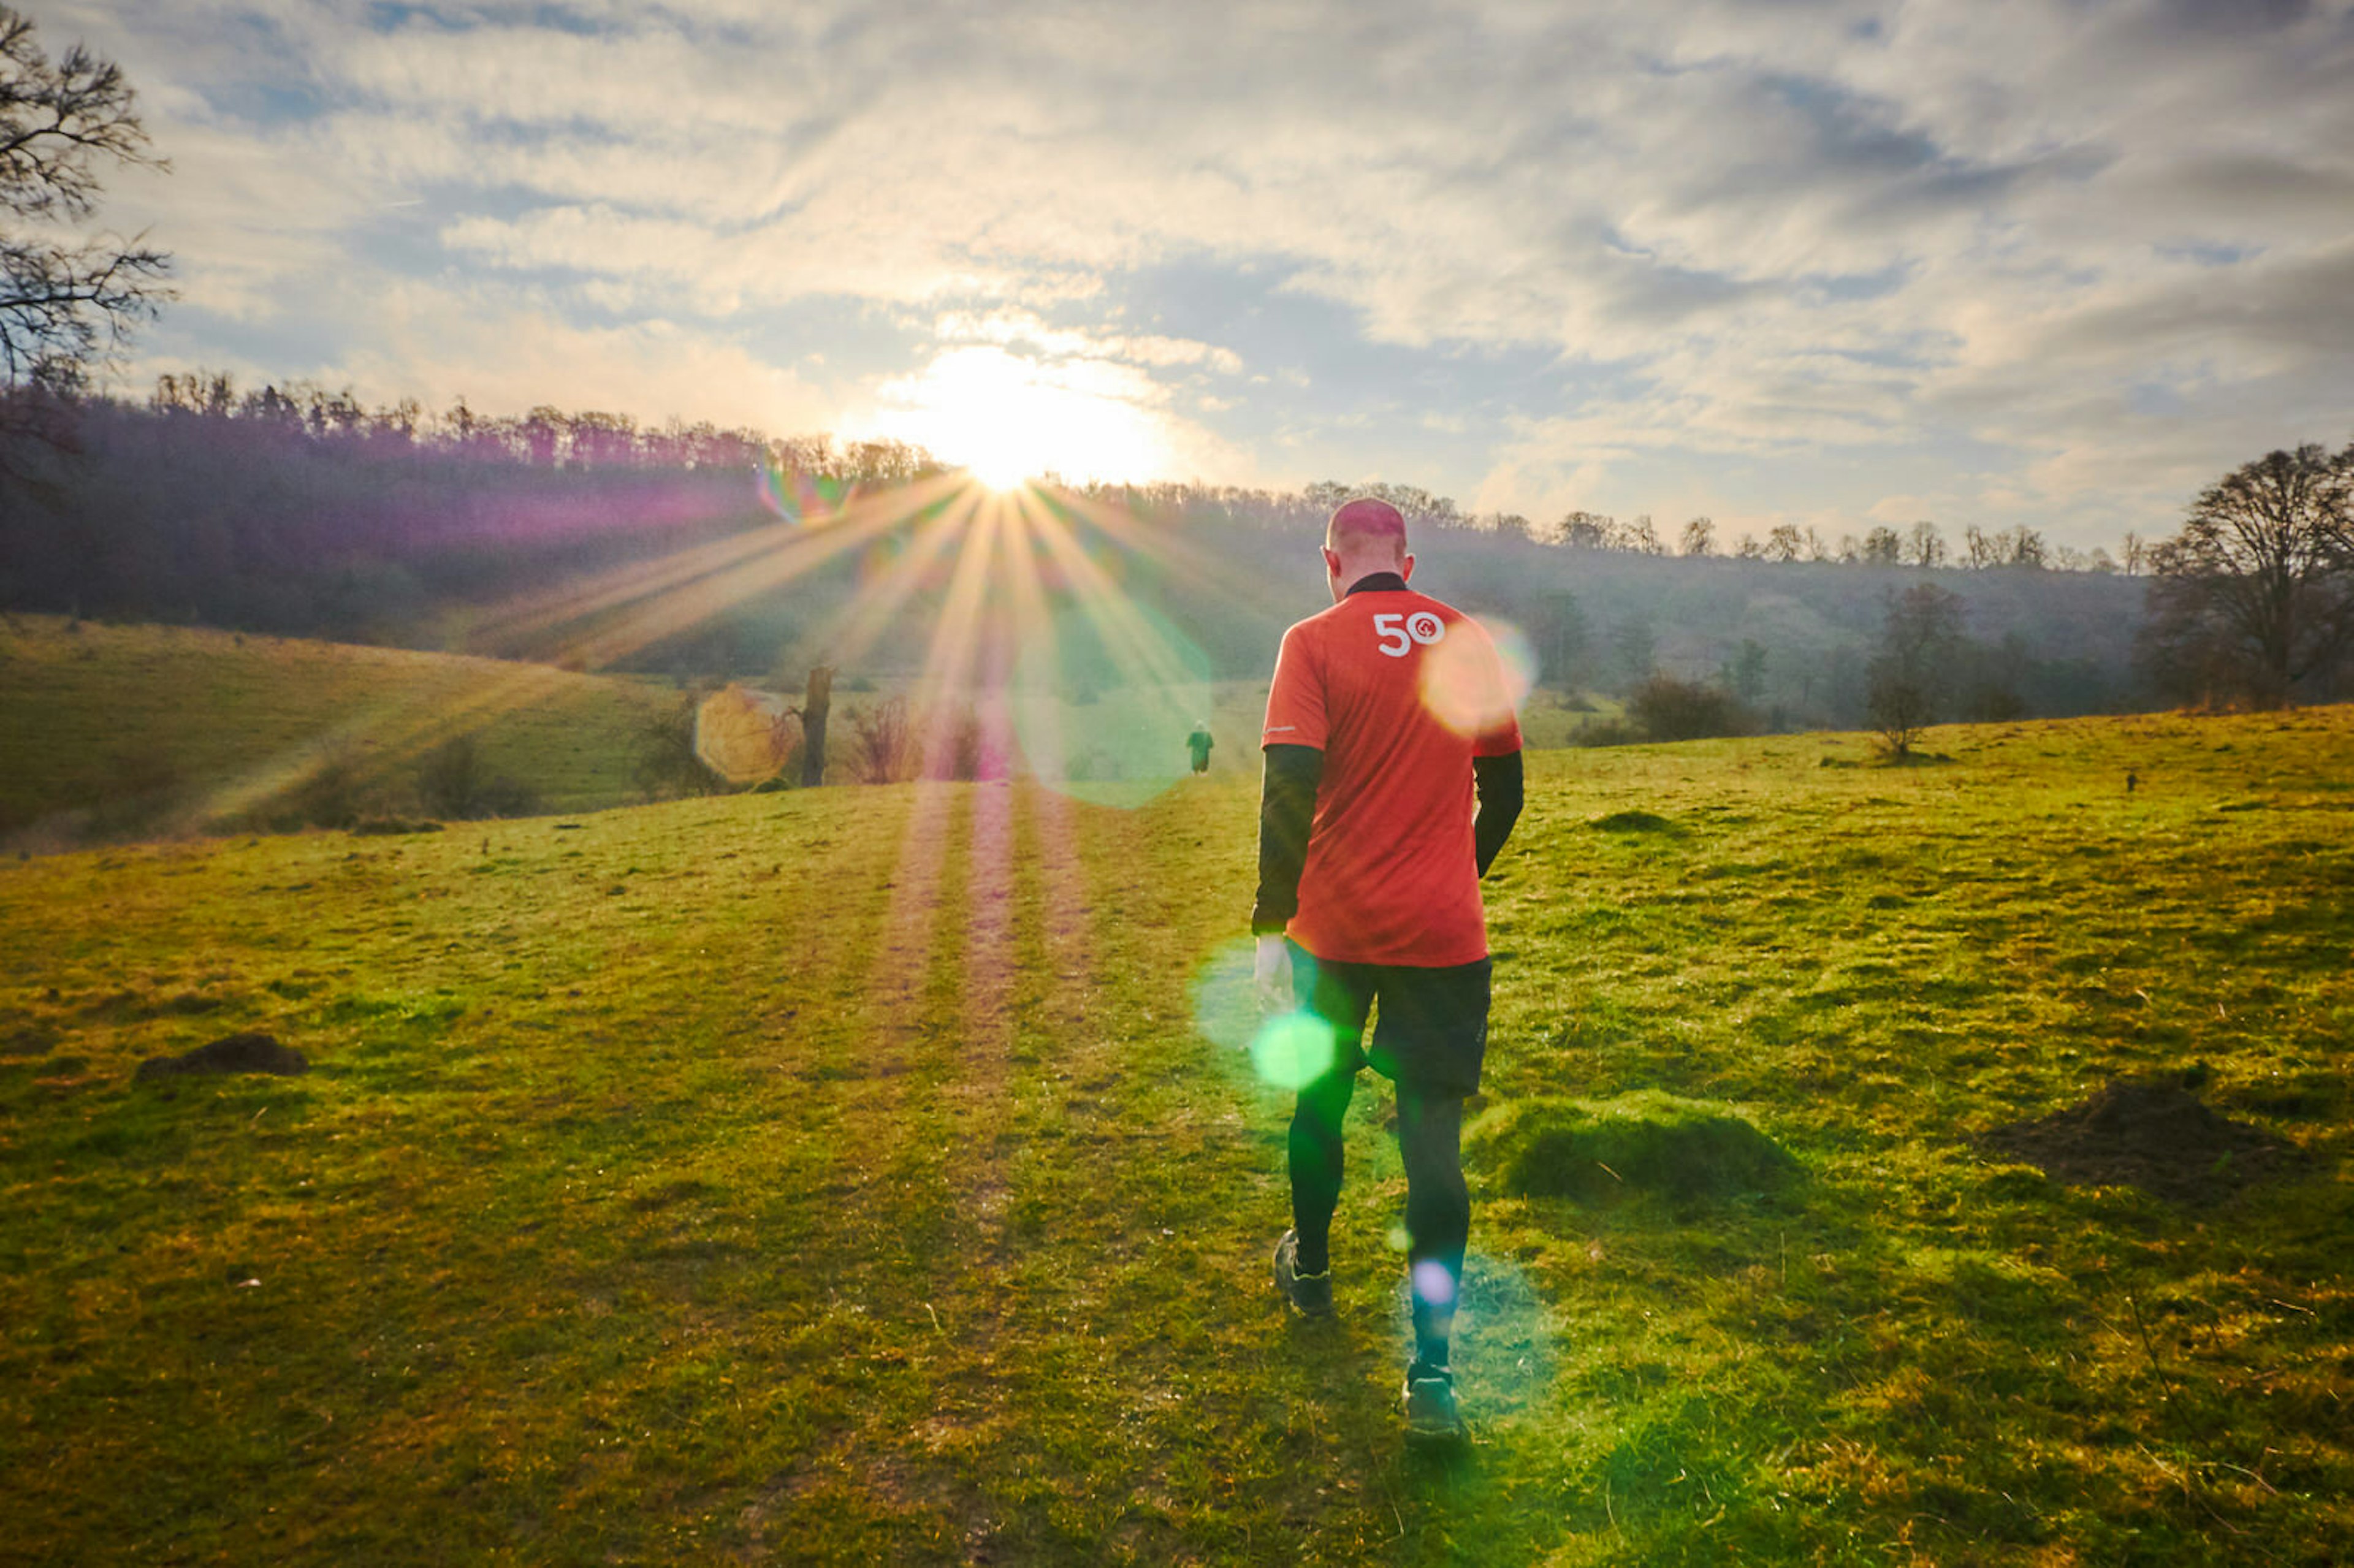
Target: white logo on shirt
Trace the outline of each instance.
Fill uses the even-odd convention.
[[[1394,658],[1405,656],[1415,644],[1430,645],[1442,641],[1446,631],[1445,622],[1434,613],[1425,610],[1409,614],[1385,613],[1375,615],[1372,620],[1379,641],[1379,650],[1384,655]]]

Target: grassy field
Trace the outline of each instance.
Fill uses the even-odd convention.
[[[1798,1165],[1770,1195],[1579,1202],[1509,1196],[1476,1139],[1474,1238],[1456,1359],[1476,1441],[1452,1456],[1404,1451],[1392,1402],[1406,1344],[1392,1230],[1402,1193],[1381,1092],[1359,1096],[1336,1252],[1339,1321],[1295,1324],[1267,1288],[1265,1253],[1285,1221],[1281,1095],[1203,1034],[1196,1011],[1231,965],[1248,895],[1255,794],[1241,772],[1190,783],[1132,812],[1079,806],[1029,785],[932,785],[737,797],[387,839],[320,834],[85,853],[0,865],[0,1562],[1266,1562],[2319,1564],[2354,1558],[2354,1209],[2345,1052],[2354,1018],[2354,708],[2225,720],[2135,719],[1935,731],[1938,766],[1877,768],[1857,738],[1812,736],[1537,756],[1528,815],[1489,887],[1499,973],[1487,1115],[1545,1097],[1660,1092],[1734,1105]],[[2296,1141],[2310,1168],[2209,1207],[2176,1207],[2126,1186],[2068,1187],[1980,1150],[1978,1134],[2077,1101],[2112,1075],[2196,1065],[2210,1105]],[[314,1061],[302,1077],[131,1082],[138,1061],[239,1029],[269,1030]]]
[[[0,627],[0,835],[31,830],[43,841],[143,833],[251,811],[264,812],[330,760],[347,766],[360,796],[386,810],[415,811],[415,772],[432,747],[459,734],[476,736],[484,769],[517,780],[548,810],[591,810],[632,799],[631,750],[638,729],[666,694],[642,683],[469,657],[246,635],[201,629],[73,623],[56,617],[13,616]]]

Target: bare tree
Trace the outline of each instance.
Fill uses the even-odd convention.
[[[0,4],[0,435],[28,430],[55,441],[63,437],[56,417],[62,404],[85,388],[91,366],[122,342],[133,323],[151,315],[168,293],[160,281],[169,266],[168,256],[134,239],[70,235],[66,229],[94,216],[101,192],[101,165],[167,166],[153,155],[134,106],[134,94],[117,66],[74,46],[53,62],[40,47],[29,18]]]
[[[1553,534],[1558,542],[1571,548],[1588,549],[1607,549],[1615,547],[1617,526],[1615,520],[1604,514],[1575,509],[1564,516],[1554,527]]]
[[[2325,688],[2354,652],[2354,445],[2333,457],[2317,444],[2251,461],[2200,494],[2180,534],[2148,549],[2150,614],[2140,641],[2145,667],[2162,687],[2183,698],[2279,706],[2306,688]]]
[[[1681,553],[1687,557],[1709,557],[1716,553],[1714,524],[1711,518],[1704,515],[1692,518],[1684,524],[1681,537]]]
[[[1958,597],[1932,584],[1919,582],[1901,596],[1889,596],[1879,646],[1867,673],[1867,711],[1890,758],[1906,760],[1920,732],[1934,721],[1944,701],[1962,632],[1962,602]]]
[[[1913,524],[1906,536],[1906,557],[1913,565],[1925,568],[1944,567],[1948,558],[1947,546],[1941,532],[1932,520],[1922,519]]]

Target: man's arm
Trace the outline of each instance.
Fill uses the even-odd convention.
[[[1523,806],[1523,768],[1522,752],[1516,750],[1501,756],[1473,758],[1473,766],[1479,805],[1475,824],[1475,853],[1479,874],[1483,877],[1508,839]],[[1266,863],[1262,847],[1262,866]]]
[[[1259,881],[1250,925],[1254,935],[1279,934],[1298,909],[1298,894],[1323,763],[1323,751],[1312,747],[1277,744],[1266,746],[1258,850]]]

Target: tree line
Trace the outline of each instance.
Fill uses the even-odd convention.
[[[1830,536],[1814,526],[1785,522],[1770,526],[1762,537],[1744,532],[1724,541],[1713,518],[1695,516],[1667,535],[1648,513],[1627,519],[1575,507],[1549,523],[1506,512],[1466,513],[1453,499],[1411,484],[1377,482],[1352,485],[1325,480],[1289,494],[1195,484],[1108,484],[1087,487],[1092,494],[1149,507],[1192,512],[1209,507],[1287,518],[1295,511],[1321,518],[1351,496],[1373,494],[1397,505],[1412,523],[1508,535],[1570,550],[1771,563],[1980,570],[2009,567],[2142,575],[2149,565],[2151,544],[2139,532],[2126,532],[2116,552],[2052,543],[2041,531],[2025,524],[1990,530],[1967,523],[1954,543],[1935,520],[1918,519],[1901,530],[1885,524]]]
[[[741,474],[764,464],[813,477],[846,482],[896,484],[940,471],[943,466],[922,448],[887,438],[843,442],[822,434],[772,439],[758,430],[677,419],[644,426],[630,415],[537,405],[520,415],[480,414],[461,397],[446,410],[429,413],[413,397],[370,408],[347,387],[338,390],[301,380],[240,391],[228,373],[200,370],[160,376],[145,407],[156,416],[206,420],[281,438],[373,451],[376,455],[445,456],[545,470],[713,470]]]

